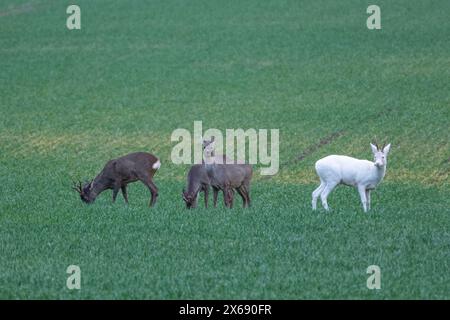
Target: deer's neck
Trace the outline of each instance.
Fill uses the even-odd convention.
[[[93,180],[91,189],[90,190],[90,197],[93,199],[95,199],[100,193],[109,188],[109,183],[106,182],[105,179],[104,180],[101,174],[100,174]]]
[[[215,151],[213,151],[209,153],[207,152],[204,153],[205,163],[207,165],[209,165],[214,164],[215,160]]]
[[[386,173],[386,163],[385,165],[380,167],[374,166],[374,179],[375,185],[380,183],[383,179]]]
[[[201,182],[199,179],[195,178],[196,179],[190,179],[188,183],[188,188],[187,190],[188,194],[192,195],[196,195],[199,191],[201,186]]]

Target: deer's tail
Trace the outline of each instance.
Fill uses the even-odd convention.
[[[158,159],[152,166],[153,169],[158,170],[160,168],[161,164],[160,160]]]

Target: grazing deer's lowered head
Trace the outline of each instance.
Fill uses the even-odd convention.
[[[208,195],[210,182],[207,173],[205,166],[200,164],[194,164],[190,169],[187,176],[187,192],[183,187],[182,197],[186,204],[187,209],[196,208],[198,200],[198,196],[200,192],[204,192],[205,200],[205,207],[209,206],[208,205]]]
[[[90,192],[91,194],[92,185],[92,181],[90,182],[85,182],[83,185],[81,181],[77,182],[73,181],[73,185],[72,189],[78,192],[82,201],[89,204],[93,202],[96,199],[91,197]]]
[[[198,192],[192,193],[187,193],[183,187],[182,196],[182,197],[186,204],[186,207],[187,209],[196,208],[197,204],[197,202]]]

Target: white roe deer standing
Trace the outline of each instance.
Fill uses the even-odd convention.
[[[331,155],[317,161],[315,165],[316,170],[321,182],[320,186],[312,193],[312,209],[316,210],[318,197],[320,196],[325,210],[329,210],[327,199],[328,196],[337,185],[342,184],[356,187],[359,192],[364,211],[367,212],[370,208],[370,192],[381,182],[384,177],[386,172],[387,158],[390,148],[390,144],[381,148],[376,144],[370,144],[374,157],[374,162],[366,160],[362,160],[346,156],[336,155]]]

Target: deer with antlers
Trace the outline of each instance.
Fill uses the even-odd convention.
[[[387,158],[391,145],[384,145],[380,148],[377,143],[370,144],[375,161],[361,160],[346,156],[336,155],[331,155],[316,161],[315,168],[321,182],[319,187],[312,192],[312,209],[316,210],[318,197],[320,196],[325,210],[329,210],[327,199],[328,195],[332,192],[334,188],[340,184],[356,187],[359,192],[364,212],[367,212],[370,208],[370,192],[377,187],[384,177],[386,172]]]
[[[149,188],[151,195],[149,206],[154,206],[158,195],[158,189],[153,182],[153,176],[160,167],[161,163],[157,157],[149,153],[143,152],[131,153],[122,157],[108,161],[101,172],[91,181],[84,184],[80,182],[74,184],[73,189],[78,192],[82,201],[86,203],[90,203],[94,202],[97,196],[102,192],[109,189],[113,189],[113,202],[115,202],[119,190],[121,190],[126,203],[128,203],[127,184],[138,181],[139,180]]]

